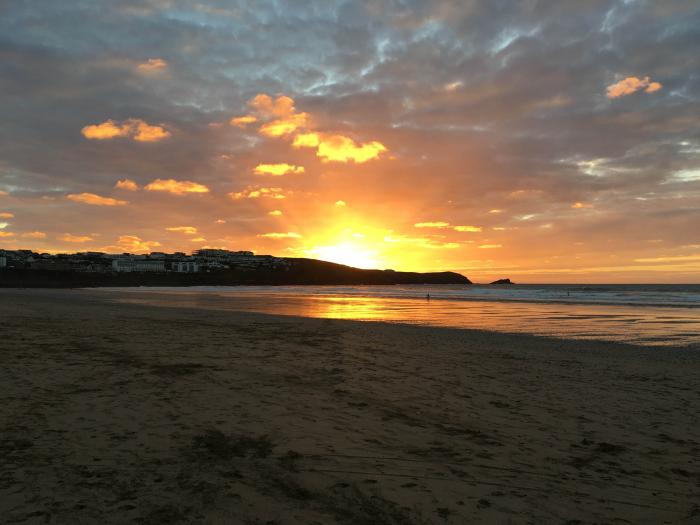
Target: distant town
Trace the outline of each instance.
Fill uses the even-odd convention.
[[[432,272],[426,273],[404,272],[387,269],[366,270],[314,259],[277,257],[270,255],[257,255],[250,251],[233,251],[218,249],[200,249],[189,255],[182,252],[169,253],[157,252],[146,254],[83,252],[68,254],[37,253],[31,250],[0,250],[0,288],[56,288],[142,286],[218,286],[255,285],[329,284],[470,284],[469,278],[453,272]]]
[[[58,254],[38,253],[31,250],[0,250],[0,269],[42,270],[72,272],[89,272],[96,273],[149,272],[163,273],[167,272],[186,273],[208,272],[226,270],[255,270],[268,269],[283,270],[291,267],[295,259],[275,257],[270,255],[256,255],[250,251],[231,251],[219,249],[200,249],[189,255],[182,252],[169,253],[155,252],[148,254],[111,254],[100,252],[82,252],[70,254]]]

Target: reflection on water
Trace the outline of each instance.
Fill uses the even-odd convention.
[[[160,305],[231,310],[326,318],[396,322],[458,328],[470,328],[506,332],[517,332],[568,338],[609,340],[648,345],[700,345],[700,310],[693,308],[620,305],[544,303],[441,299],[426,300],[424,288],[415,290],[414,297],[388,297],[383,292],[372,296],[372,287],[364,287],[363,295],[354,290],[352,294],[329,294],[327,288],[320,294],[312,287],[259,288],[247,287],[228,288],[227,287],[203,289],[161,288],[156,290],[147,288],[133,289],[138,294],[121,294],[120,300]]]

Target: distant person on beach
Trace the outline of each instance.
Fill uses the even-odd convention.
[[[428,292],[426,295],[426,300],[429,301],[430,301],[430,295]]]

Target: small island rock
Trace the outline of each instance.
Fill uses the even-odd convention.
[[[509,278],[503,278],[505,279],[500,279],[490,283],[490,284],[494,285],[507,284],[513,284]]]

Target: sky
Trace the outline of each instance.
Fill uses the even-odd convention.
[[[589,0],[585,1],[428,0],[358,1],[311,0],[257,1],[129,0],[51,2],[0,0],[0,249],[32,249],[43,252],[105,251],[110,252],[191,251],[206,247],[329,260],[357,266],[422,271],[456,270],[479,282],[510,276],[514,282],[700,282],[700,4],[696,1]]]

